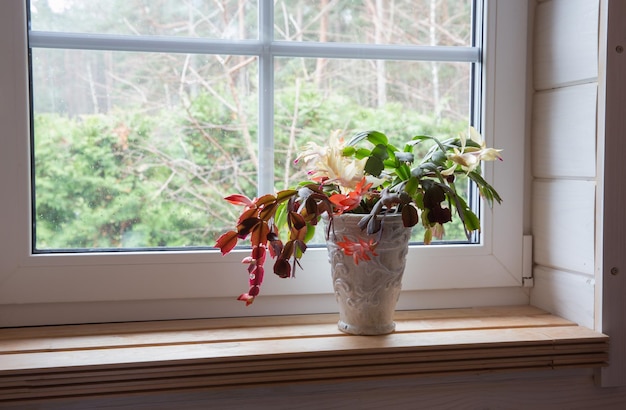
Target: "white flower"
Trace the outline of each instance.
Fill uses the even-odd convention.
[[[335,183],[348,190],[354,190],[356,186],[363,178],[366,159],[359,160],[352,157],[347,157],[342,154],[346,146],[343,135],[340,131],[335,131],[331,133],[328,144],[323,147],[311,142],[306,144],[305,149],[297,158],[295,162],[304,161],[311,180],[319,182],[328,182]]]
[[[453,152],[446,155],[448,159],[454,163],[451,167],[441,172],[443,176],[451,175],[455,170],[457,165],[460,165],[462,169],[468,173],[473,171],[480,165],[481,161],[492,161],[496,159],[502,160],[502,159],[499,153],[501,150],[486,147],[486,144],[479,133],[472,127],[470,127],[469,132],[470,140],[476,143],[480,147],[470,146],[466,145],[467,138],[466,138],[465,134],[460,134],[461,150],[454,148]]]

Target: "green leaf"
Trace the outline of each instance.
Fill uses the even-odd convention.
[[[287,221],[287,209],[286,202],[282,202],[279,206],[275,214],[274,219],[276,225],[278,226],[279,230],[286,225]]]
[[[374,156],[382,160],[389,158],[389,154],[387,150],[387,146],[382,144],[377,144],[374,148],[371,153],[371,156]]]
[[[396,172],[397,176],[403,181],[408,181],[411,177],[411,170],[409,166],[404,163],[397,167]]]
[[[309,224],[307,222],[307,229],[306,234],[304,240],[305,243],[308,243],[314,236],[316,228],[315,225]]]
[[[352,156],[356,153],[357,149],[353,146],[347,146],[343,149],[342,154],[342,155],[347,157]]]
[[[357,159],[362,159],[370,156],[371,154],[371,150],[364,148],[360,148],[358,149],[357,149],[354,155]]]
[[[416,196],[413,197],[415,203],[418,208],[423,210],[424,208],[423,192],[418,192]]]
[[[375,145],[387,145],[388,143],[388,139],[384,133],[377,131],[370,131],[368,132],[367,133],[367,137],[368,141]]]
[[[420,166],[419,166],[412,169],[411,170],[411,176],[417,178],[417,179],[421,179],[425,174],[425,170]]]
[[[356,145],[357,144],[367,138],[368,134],[368,131],[364,131],[356,134],[348,141],[347,145],[352,146]]]
[[[447,157],[445,153],[439,150],[437,150],[432,155],[430,160],[435,164],[440,166],[444,166],[443,165],[447,159]]]
[[[418,178],[413,177],[409,177],[407,181],[404,189],[412,198],[417,193],[418,185],[419,187],[419,182]]]
[[[408,142],[407,145],[412,145],[410,146],[416,145],[425,140],[429,140],[433,138],[431,136],[423,135],[417,135],[419,136],[414,136],[411,141]]]
[[[398,161],[406,163],[412,163],[414,160],[414,156],[412,152],[395,152],[395,156]]]
[[[501,204],[502,200],[497,191],[485,180],[482,177],[479,173],[475,172],[471,172],[467,175],[477,184],[481,195],[488,203],[491,208],[494,200]]]
[[[368,157],[368,159],[364,167],[364,171],[371,175],[376,176],[374,177],[379,177],[381,173],[385,167],[383,161],[379,158],[375,156]]]
[[[424,233],[424,244],[428,245],[429,244],[432,242],[432,233],[431,229],[426,229]]]
[[[480,230],[480,221],[478,217],[468,208],[464,209],[465,223],[466,228],[470,231]]]
[[[424,135],[420,135],[418,136],[414,136],[412,140],[416,142],[413,143],[416,144],[424,140],[431,140],[435,142],[440,150],[445,152],[446,150],[444,146],[440,140],[431,136]]]

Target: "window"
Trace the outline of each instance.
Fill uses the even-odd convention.
[[[80,127],[81,140],[92,139],[91,147],[106,143],[118,150],[116,158],[125,158],[129,135],[161,132],[141,153],[144,168],[165,173],[159,189],[172,196],[184,191],[192,198],[207,201],[212,197],[189,183],[188,179],[215,179],[214,168],[187,163],[171,156],[171,146],[181,151],[192,146],[175,139],[196,137],[201,155],[212,135],[236,135],[241,138],[237,157],[223,163],[223,178],[239,172],[252,184],[242,190],[268,192],[288,178],[286,168],[294,142],[314,137],[315,110],[335,113],[327,128],[346,127],[344,106],[354,112],[361,106],[374,108],[357,112],[348,127],[384,129],[375,119],[394,113],[376,107],[396,107],[416,125],[419,88],[390,93],[375,87],[369,89],[353,84],[353,102],[338,92],[317,98],[307,82],[324,81],[340,90],[351,78],[373,76],[372,86],[403,88],[455,77],[466,98],[439,95],[429,107],[440,120],[464,128],[469,121],[480,125],[489,144],[504,148],[506,159],[496,170],[487,165],[486,172],[506,200],[502,206],[484,211],[481,244],[438,245],[411,249],[400,306],[407,308],[452,306],[519,302],[526,295],[521,291],[522,209],[526,3],[512,5],[492,0],[465,3],[482,29],[449,46],[438,42],[437,33],[405,30],[401,34],[386,32],[374,24],[350,34],[341,30],[308,30],[323,15],[327,24],[351,28],[350,21],[366,18],[339,6],[324,15],[304,8],[301,14],[290,13],[291,2],[231,2],[238,7],[224,10],[237,18],[212,20],[201,12],[202,1],[162,2],[157,11],[171,13],[186,24],[170,24],[154,13],[149,27],[137,27],[132,19],[106,20],[101,26],[86,24],[90,12],[103,17],[108,10],[86,7],[73,22],[32,18],[30,35],[26,30],[27,3],[15,1],[2,3],[2,53],[11,57],[0,78],[10,97],[2,101],[3,140],[1,181],[7,204],[3,219],[0,299],[11,317],[2,319],[6,324],[229,316],[323,312],[334,310],[324,248],[310,250],[303,261],[304,269],[295,280],[265,280],[262,298],[247,310],[235,298],[247,284],[239,253],[223,257],[217,252],[196,248],[207,241],[143,242],[150,224],[119,237],[127,252],[107,252],[121,244],[104,239],[97,243],[78,240],[80,228],[93,231],[92,220],[82,214],[68,233],[55,228],[56,212],[76,212],[98,206],[79,202],[85,198],[66,191],[86,188],[65,184],[66,190],[47,191],[40,170],[47,169],[54,176],[49,156],[81,166],[71,152],[63,152],[63,134]],[[98,194],[113,203],[111,229],[120,229],[120,223],[135,224],[135,218],[115,219],[120,213],[145,204],[124,202],[127,196],[116,196],[110,182],[101,179]],[[81,7],[81,2],[37,0],[31,3],[31,12],[63,15],[63,7]],[[31,47],[33,119],[28,111],[27,43]],[[91,162],[81,165],[102,172],[108,159],[95,152]],[[34,128],[34,173],[29,170],[29,123]],[[209,114],[238,118],[229,128],[210,120]],[[207,227],[199,212],[192,217],[189,231]],[[426,81],[417,77],[421,64],[438,74]],[[109,124],[99,114],[114,111],[120,116]],[[130,8],[127,13],[151,13],[147,6]],[[175,219],[179,208],[171,206],[163,212]],[[46,132],[57,138],[56,145],[46,146]],[[108,141],[98,141],[98,130],[105,128]],[[384,101],[386,96],[402,96],[407,101]],[[414,292],[429,290],[425,298],[415,300]],[[120,190],[141,189],[132,181]],[[154,249],[164,245],[176,247],[164,253]],[[393,28],[403,29],[402,12]],[[424,3],[424,7],[447,3],[435,0]],[[465,289],[461,298],[456,290],[452,299],[449,289]],[[206,131],[212,125],[219,127],[219,134]],[[29,212],[31,200],[35,200],[37,212]],[[375,81],[379,74],[394,81]],[[117,182],[129,173],[111,176]],[[228,95],[218,90],[237,89]],[[188,133],[179,131],[183,123]]]

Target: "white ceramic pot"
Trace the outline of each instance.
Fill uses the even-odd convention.
[[[376,256],[372,256],[372,260],[355,262],[352,256],[345,255],[343,250],[336,244],[347,239],[358,244],[360,238],[367,242],[377,239],[377,235],[366,235],[356,224],[365,215],[351,214],[344,214],[333,217],[333,224],[327,244],[335,294],[338,303],[340,318],[338,326],[342,332],[359,335],[371,335],[388,334],[395,330],[394,314],[397,301],[399,297],[411,232],[411,228],[404,228],[400,215],[388,215],[382,219],[382,235],[375,249]]]

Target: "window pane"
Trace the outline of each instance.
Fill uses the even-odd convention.
[[[471,0],[450,1],[446,0],[408,0],[374,1],[340,0],[336,1],[324,0],[313,2],[305,0],[280,0],[275,2],[275,38],[279,40],[329,42],[350,42],[376,44],[403,44],[453,46],[469,46],[471,42]]]
[[[340,59],[294,59],[282,58],[276,60],[276,95],[275,100],[276,186],[281,189],[292,186],[306,179],[306,171],[292,164],[294,159],[307,142],[312,141],[322,145],[326,142],[331,131],[337,129],[348,130],[348,137],[353,132],[372,129],[384,132],[396,146],[402,147],[404,142],[416,135],[431,135],[445,138],[467,130],[469,119],[470,63],[399,62],[393,61],[371,61]],[[446,241],[467,240],[460,224],[446,226]],[[414,239],[419,242],[423,234],[416,226]],[[422,154],[429,148],[423,145]]]
[[[224,192],[235,190],[254,196],[256,192],[257,155],[256,130],[257,97],[255,80],[258,69],[256,57],[215,56],[35,49],[33,56],[35,214],[35,250],[67,248],[112,248],[212,246],[217,236],[230,227],[236,210],[224,205]]]
[[[218,2],[203,0],[110,0],[103,1],[69,0],[31,0],[31,18],[33,30],[48,31],[132,35],[150,35],[204,37],[220,39],[257,39],[257,2],[246,0],[225,0]]]

